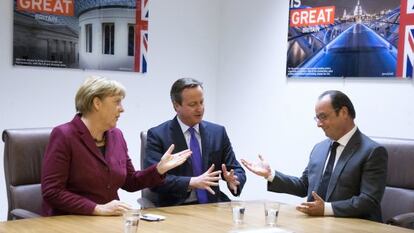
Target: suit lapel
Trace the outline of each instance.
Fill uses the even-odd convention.
[[[174,153],[176,153],[183,150],[188,149],[188,148],[184,135],[176,117],[171,121],[170,129],[171,131],[171,139],[173,139],[173,143],[175,144],[175,148],[173,152]]]
[[[209,162],[209,151],[210,137],[209,133],[207,129],[207,125],[203,122],[202,121],[199,125],[200,134],[201,140],[202,151],[203,171],[209,170],[207,169],[210,167],[208,167],[210,163]],[[219,168],[214,168],[217,169],[221,169]]]
[[[202,162],[203,160],[202,168],[203,172],[207,171],[209,167],[209,164],[212,164],[210,156],[210,141],[211,139],[207,124],[206,123],[202,121],[199,125],[200,135],[201,139],[202,153]],[[207,194],[209,202],[213,201],[217,201],[217,197],[220,195],[219,188],[218,186],[218,191],[216,191],[216,195],[212,195],[209,191]],[[221,167],[217,168],[216,166],[215,170],[219,169],[220,171]]]
[[[118,142],[119,139],[114,136],[113,130],[107,130],[109,131],[105,132],[106,142],[105,154],[104,159],[105,161],[109,161],[111,158],[111,156],[106,156],[114,153],[111,151],[115,150],[116,146],[115,145],[121,142]],[[102,157],[101,155],[100,157]]]
[[[345,147],[339,158],[335,167],[334,168],[328,187],[327,191],[326,200],[329,200],[330,197],[337,184],[337,182],[345,166],[354,153],[359,147],[361,142],[360,132],[358,129],[351,138]]]
[[[175,143],[175,148],[173,152],[174,153],[176,153],[186,149],[189,149],[185,138],[180,125],[177,119],[177,117],[176,117],[171,121],[170,128],[170,133],[171,143]],[[192,165],[192,158],[188,158],[181,167],[184,167],[193,174]],[[168,147],[164,150],[168,150],[169,145],[166,146]]]
[[[93,139],[89,131],[85,125],[81,120],[79,115],[77,115],[72,121],[79,134],[81,141],[90,151],[97,159],[105,164],[107,164],[104,158],[100,152]]]
[[[321,156],[316,158],[315,164],[317,165],[316,172],[316,177],[320,178],[319,179],[319,181],[314,183],[314,186],[312,190],[318,190],[318,188],[321,182],[326,161],[328,157],[330,149],[331,141],[332,140],[326,140],[323,145],[320,153],[315,153],[323,156]]]

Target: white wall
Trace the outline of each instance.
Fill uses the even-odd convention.
[[[123,130],[129,146],[131,156],[137,166],[139,159],[139,132],[174,116],[174,112],[169,101],[169,89],[173,81],[184,76],[192,76],[205,82],[206,105],[206,119],[225,125],[238,158],[256,159],[256,154],[261,153],[269,160],[273,167],[290,174],[300,175],[307,162],[309,153],[313,145],[325,137],[313,120],[315,99],[325,89],[338,89],[347,93],[354,102],[357,112],[356,122],[362,131],[370,135],[414,138],[414,122],[411,101],[414,97],[412,81],[396,81],[372,79],[320,80],[287,80],[285,74],[287,39],[288,1],[272,0],[180,0],[167,1],[151,0],[150,15],[150,30],[149,72],[145,75],[131,73],[50,69],[26,67],[15,67],[11,66],[12,48],[12,1],[0,1],[0,12],[3,17],[0,26],[4,33],[0,34],[0,68],[1,72],[0,79],[0,129],[47,126],[53,126],[70,120],[74,114],[74,94],[81,83],[88,74],[101,74],[120,81],[127,87],[127,96],[124,102],[125,112],[117,125]],[[303,199],[267,192],[264,180],[247,173],[248,180],[240,199],[276,199],[296,204]],[[1,170],[0,185],[0,221],[6,218],[7,201],[3,175]],[[121,192],[121,199],[133,204],[138,194],[128,194]],[[4,147],[1,141],[0,150],[1,155]],[[4,161],[0,159],[0,171]]]
[[[288,80],[285,76],[287,41],[288,9],[289,1],[264,0],[257,1],[247,0],[226,0],[221,3],[220,53],[219,76],[217,90],[217,121],[226,126],[233,145],[239,158],[257,159],[257,154],[261,152],[274,168],[288,174],[300,176],[307,163],[309,154],[314,144],[325,138],[323,131],[317,127],[313,119],[314,114],[314,105],[319,94],[328,89],[338,89],[348,94],[355,106],[357,114],[356,122],[362,132],[368,135],[414,138],[414,109],[410,101],[414,99],[414,90],[412,81],[368,79]],[[270,198],[292,203],[300,203],[303,199],[288,195],[266,192],[266,182],[248,172],[248,180],[240,199],[261,199]]]
[[[125,110],[119,121],[118,126],[124,133],[135,166],[139,169],[139,132],[172,118],[175,114],[169,99],[169,91],[172,84],[175,80],[184,76],[191,76],[204,82],[206,93],[206,113],[205,118],[214,121],[215,117],[217,67],[218,47],[218,28],[219,0],[176,0],[172,1],[150,0],[149,47],[149,72],[143,76],[137,73],[101,71],[86,71],[66,69],[51,69],[27,67],[12,67],[13,10],[12,1],[0,1],[0,14],[3,15],[0,25],[3,33],[0,34],[0,45],[1,49],[0,58],[0,131],[7,128],[54,126],[71,120],[75,113],[74,98],[77,88],[89,74],[99,74],[119,81],[127,87],[127,96],[123,103]],[[0,148],[0,221],[6,219],[7,199],[4,182],[3,161],[3,151],[4,145],[1,140]],[[137,192],[132,194],[120,191],[121,199],[131,204],[135,204],[140,194]]]

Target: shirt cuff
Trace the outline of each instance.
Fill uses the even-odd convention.
[[[272,170],[271,174],[267,177],[265,179],[270,182],[272,182],[274,178],[275,174],[275,171]]]
[[[328,202],[325,202],[324,205],[325,209],[324,207],[324,216],[332,216],[334,215],[333,211],[332,204]]]

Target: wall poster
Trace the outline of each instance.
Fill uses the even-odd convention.
[[[413,78],[414,52],[414,0],[290,0],[287,61],[286,76],[291,78],[354,77]]]
[[[13,56],[13,65],[70,68],[125,71],[146,73],[147,69],[148,25],[148,0],[14,0]]]

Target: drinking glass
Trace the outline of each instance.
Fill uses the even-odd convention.
[[[268,201],[264,203],[265,217],[265,221],[266,225],[274,227],[275,226],[276,226],[278,216],[280,207],[280,204],[281,203]]]
[[[123,216],[124,222],[124,233],[136,233],[138,229],[139,222],[141,213],[139,209],[132,209],[124,212]]]
[[[244,220],[245,208],[245,203],[241,201],[232,201],[231,204],[232,210],[233,222],[236,224],[242,224]]]

